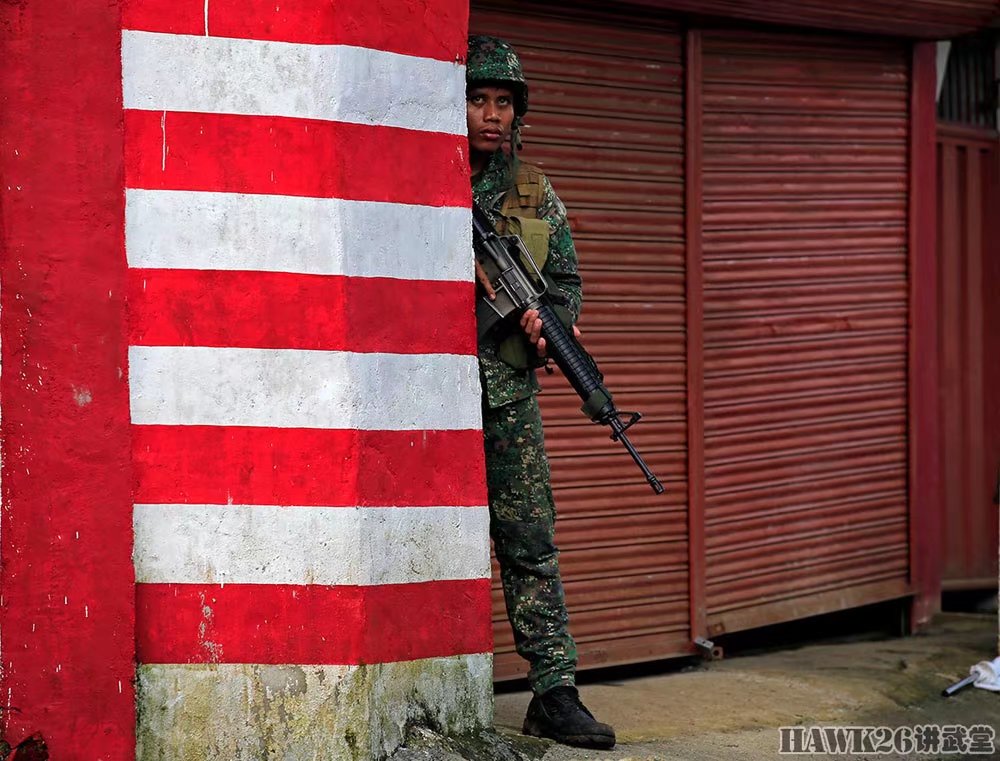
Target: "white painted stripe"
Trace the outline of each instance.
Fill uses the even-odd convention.
[[[449,62],[345,45],[323,45],[145,32],[127,30],[122,32],[123,91],[125,108],[136,109],[296,117],[466,135],[464,66]]]
[[[446,354],[397,354],[199,347],[157,347],[133,346],[129,348],[131,417],[133,424],[245,426],[377,430],[465,430],[481,428],[480,393],[477,357]]]
[[[133,511],[135,576],[138,583],[341,585],[371,585],[488,578],[491,573],[489,551],[489,513],[486,507],[385,507],[367,508],[177,504],[136,504]]]
[[[472,281],[471,212],[468,208],[415,206],[376,202],[249,194],[128,189],[126,193],[125,233],[128,262],[131,267],[288,272],[305,274],[433,280]]]
[[[201,664],[139,665],[136,669],[138,717],[136,761],[211,758],[233,761],[255,761],[261,758],[310,759],[387,758],[404,739],[403,734],[419,708],[421,720],[456,735],[471,734],[493,724],[492,654],[485,653],[362,666],[316,665]]]

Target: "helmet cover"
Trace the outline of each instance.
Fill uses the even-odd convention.
[[[513,47],[505,41],[491,36],[477,35],[469,36],[466,73],[467,88],[482,83],[493,83],[510,85],[514,95],[515,116],[522,117],[528,109],[528,88],[519,57]]]

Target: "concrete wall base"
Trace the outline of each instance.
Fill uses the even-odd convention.
[[[411,728],[421,726],[445,735],[470,735],[490,727],[493,717],[492,654],[481,654],[393,663],[355,666],[299,666],[232,664],[140,665],[138,672],[138,714],[137,761],[174,761],[178,759],[224,759],[228,761],[258,761],[265,758],[298,761],[384,759],[400,746]]]

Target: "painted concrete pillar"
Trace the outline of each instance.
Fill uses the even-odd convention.
[[[453,0],[129,0],[120,6],[49,1],[0,7],[2,227],[3,464],[2,689],[20,713],[4,713],[7,739],[38,729],[48,738],[55,759],[376,758],[390,752],[413,722],[452,732],[473,731],[492,720],[489,561],[470,262],[470,200],[463,106],[466,3]]]

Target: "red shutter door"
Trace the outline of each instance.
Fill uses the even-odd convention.
[[[523,159],[541,165],[568,208],[585,286],[582,326],[585,343],[597,359],[621,409],[642,411],[646,418],[629,433],[669,492],[656,499],[623,449],[581,414],[579,401],[561,376],[543,377],[542,405],[558,510],[557,538],[571,619],[583,666],[648,659],[689,651],[685,382],[682,63],[680,34],[674,25],[654,18],[574,12],[572,19],[543,15],[535,5],[504,5],[472,9],[471,31],[506,37],[519,49],[531,90]],[[515,654],[499,588],[495,595],[496,671],[498,678],[522,674],[525,666]]]
[[[907,233],[908,61],[904,45],[851,38],[740,31],[710,31],[704,35],[704,317],[707,609],[710,634],[741,629],[906,594],[908,581],[907,406]]]

